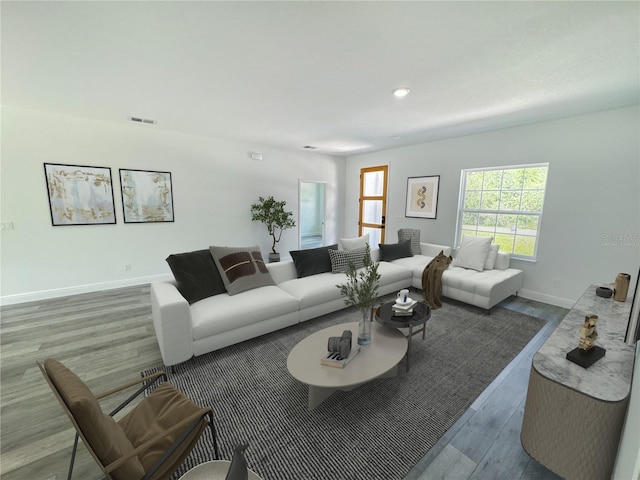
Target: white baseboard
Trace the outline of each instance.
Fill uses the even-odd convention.
[[[168,274],[143,277],[139,277],[115,281],[69,287],[10,295],[0,296],[0,306],[10,305],[35,301],[44,300],[92,292],[116,289],[125,287],[149,284],[155,281],[161,281],[170,280],[174,277]]]
[[[528,299],[537,301],[548,304],[565,308],[572,308],[576,301],[576,300],[562,298],[549,295],[529,290],[523,289],[518,292],[518,296]]]

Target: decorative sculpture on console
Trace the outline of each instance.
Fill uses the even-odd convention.
[[[598,337],[596,326],[596,322],[598,318],[598,316],[594,314],[588,314],[585,318],[584,324],[580,329],[580,335],[579,346],[581,353],[588,354],[594,346],[595,342]]]
[[[594,345],[598,337],[598,333],[596,329],[596,323],[598,316],[594,314],[588,314],[585,318],[584,322],[580,330],[580,339],[577,347],[566,354],[566,358],[572,362],[584,368],[588,368],[594,363],[605,355],[606,350],[600,346]]]

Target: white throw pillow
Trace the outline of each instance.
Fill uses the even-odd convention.
[[[352,250],[365,247],[369,244],[369,233],[368,233],[356,238],[343,238],[339,240],[343,250]]]
[[[454,263],[456,267],[468,268],[479,271],[483,271],[489,253],[490,247],[493,237],[481,237],[469,235],[464,235],[461,246],[458,250]]]
[[[485,270],[490,270],[494,269],[495,263],[498,255],[499,245],[497,244],[492,244],[491,243],[490,248],[484,267]]]

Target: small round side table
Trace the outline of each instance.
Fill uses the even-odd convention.
[[[425,339],[425,334],[426,322],[430,319],[431,313],[430,307],[424,303],[418,302],[413,308],[413,314],[410,316],[395,316],[392,308],[396,301],[391,301],[376,309],[375,314],[376,321],[388,327],[395,328],[408,328],[409,331],[407,336],[408,342],[408,346],[406,354],[406,370],[408,373],[410,366],[411,340],[414,335],[422,332],[422,338]],[[414,329],[414,327],[421,327],[421,328]]]
[[[231,461],[221,460],[216,460],[203,463],[193,468],[181,476],[179,480],[224,480],[231,464]],[[254,472],[248,469],[248,480],[261,480],[261,478]]]

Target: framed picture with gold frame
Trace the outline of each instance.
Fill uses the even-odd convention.
[[[111,169],[107,167],[100,167],[45,163],[44,168],[47,187],[52,226],[83,225],[116,224],[114,200],[112,184]]]
[[[435,219],[437,215],[437,209],[440,175],[434,175],[436,176],[408,177],[407,188],[406,209],[405,216],[431,219]]]

